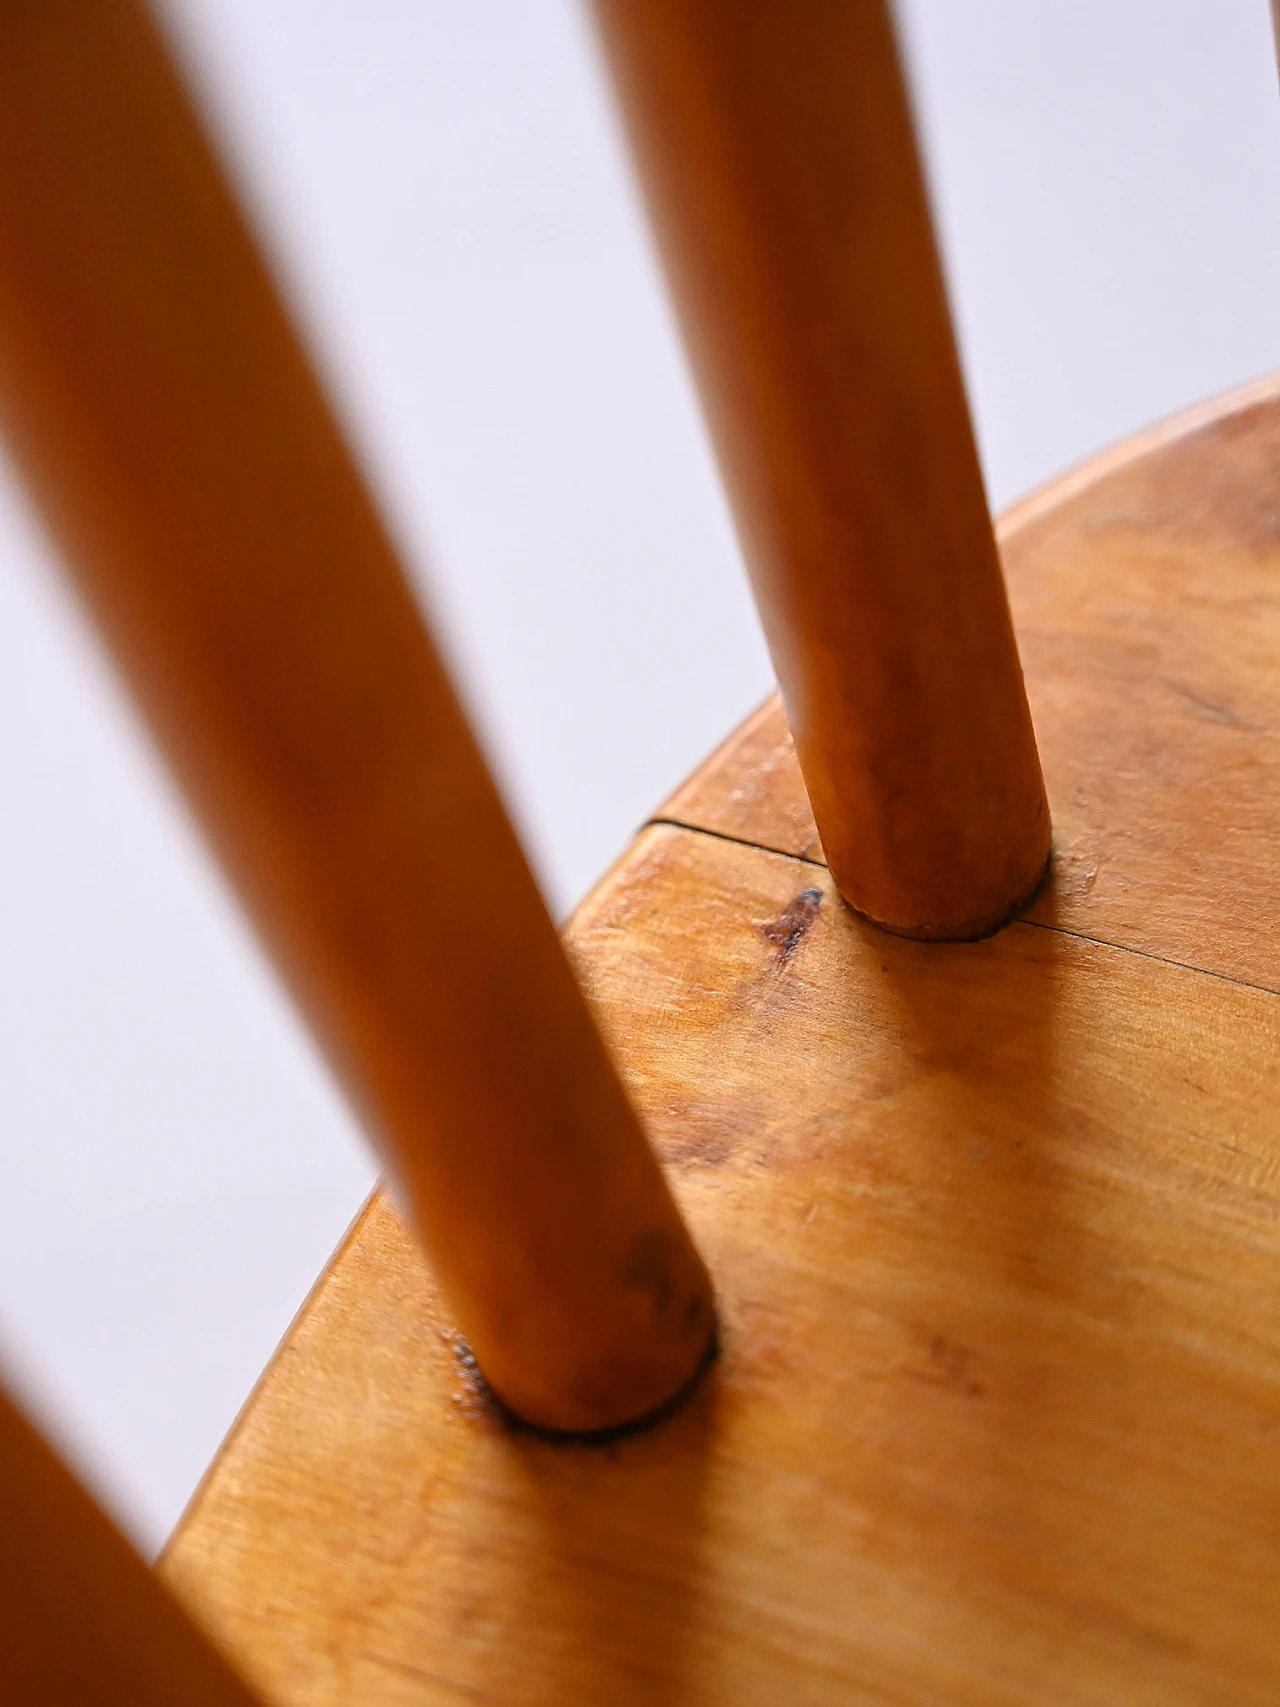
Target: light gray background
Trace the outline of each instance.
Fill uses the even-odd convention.
[[[572,0],[166,0],[166,9],[394,529],[445,634],[555,910],[567,910],[656,802],[767,691],[770,673],[583,19]],[[147,1549],[157,1546],[374,1174],[357,1132],[200,849],[62,587],[36,528],[9,480],[0,494],[0,1128],[0,1341],[10,1372]],[[1264,0],[906,0],[904,21],[989,484],[998,506],[1109,440],[1201,396],[1280,364],[1280,111]]]

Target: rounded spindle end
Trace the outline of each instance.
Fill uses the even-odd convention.
[[[718,1323],[711,1281],[700,1259],[689,1244],[680,1286],[668,1283],[659,1309],[637,1324],[632,1285],[620,1289],[619,1298],[577,1317],[569,1329],[481,1349],[459,1340],[457,1353],[469,1383],[509,1426],[558,1440],[600,1444],[653,1426],[680,1408],[716,1361],[719,1351]]]

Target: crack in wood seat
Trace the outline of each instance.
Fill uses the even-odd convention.
[[[777,704],[766,706],[674,796],[575,914],[566,934],[573,958],[720,1290],[723,1357],[678,1415],[607,1448],[566,1447],[508,1428],[470,1387],[430,1274],[386,1200],[374,1199],[316,1288],[195,1499],[162,1564],[165,1577],[273,1701],[313,1706],[820,1707],[880,1704],[1125,1707],[1274,1703],[1280,1694],[1280,873],[1280,382],[1268,381],[1186,416],[1067,477],[1005,517],[1001,543],[1057,832],[1052,882],[1021,921],[981,944],[928,946],[883,935],[841,907],[829,881]]]

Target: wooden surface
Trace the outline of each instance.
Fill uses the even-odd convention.
[[[716,832],[652,825],[578,912],[567,933],[573,956],[719,1285],[722,1361],[683,1409],[655,1429],[603,1449],[563,1449],[506,1428],[467,1386],[449,1314],[402,1228],[381,1200],[360,1221],[257,1391],[168,1552],[165,1574],[278,1703],[312,1707],[777,1707],[1272,1707],[1280,1693],[1280,1007],[1274,987],[1275,843],[1256,826],[1280,808],[1280,767],[1263,663],[1280,661],[1280,543],[1256,479],[1274,459],[1278,393],[1267,387],[1101,462],[1021,509],[1009,528],[1033,700],[1052,703],[1036,667],[1084,673],[1073,720],[1041,731],[1057,785],[1085,791],[1066,852],[1093,866],[1089,835],[1103,835],[1096,882],[1059,886],[1068,922],[1019,922],[981,944],[925,945],[883,935],[840,906],[824,866],[775,848],[810,834],[761,720],[682,793],[724,814]],[[1110,791],[1105,823],[1089,809],[1093,789]],[[1159,865],[1181,836],[1183,863]]]
[[[852,906],[891,929],[915,937],[971,938],[1001,925],[1040,883],[1050,844],[1044,789],[962,383],[887,0],[594,0],[727,487],[808,791],[837,884]]]
[[[1276,471],[1280,466],[1280,380],[1268,378],[1141,436],[1054,483],[1004,516],[998,531],[1056,830],[1051,882],[1027,914],[1029,918],[1280,991],[1280,529],[1276,514]],[[656,816],[820,861],[824,858],[781,708],[776,698],[745,724]]]
[[[146,12],[138,0],[48,0],[0,9],[0,414],[66,561],[275,961],[399,1178],[489,1383],[518,1414],[550,1427],[594,1430],[646,1414],[685,1384],[705,1354],[714,1330],[709,1282],[598,1036],[404,576]]]
[[[0,1388],[0,1699],[9,1707],[258,1707],[258,1698],[235,1675],[39,1435]]]

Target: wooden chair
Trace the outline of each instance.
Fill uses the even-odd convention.
[[[0,405],[9,437],[76,578],[245,903],[385,1156],[431,1264],[388,1199],[376,1196],[306,1304],[167,1548],[156,1582],[13,1408],[0,1405],[0,1671],[12,1702],[407,1704],[1273,1704],[1280,1694],[1280,1007],[1280,526],[1280,381],[1264,381],[1109,452],[1013,510],[992,535],[888,15],[882,0],[598,0],[596,5],[712,423],[786,701],[766,704],[672,797],[573,916],[562,952],[404,580],[140,0],[46,0],[0,10]]]

